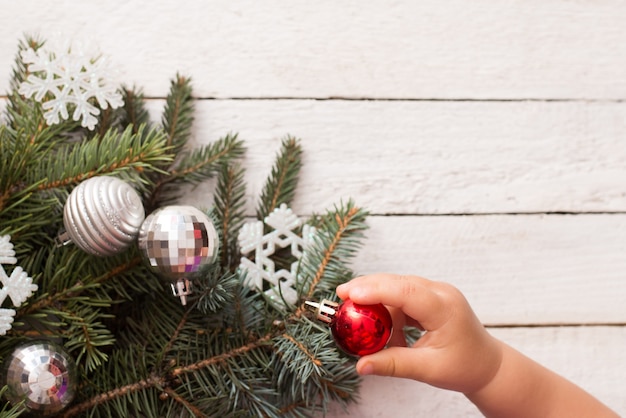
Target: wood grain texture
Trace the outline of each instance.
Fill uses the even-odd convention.
[[[489,0],[419,1],[374,0],[366,2],[325,0],[313,2],[299,0],[286,3],[276,0],[259,1],[239,0],[189,0],[181,7],[177,1],[155,0],[148,3],[123,1],[42,2],[37,0],[25,0],[5,6],[3,24],[0,30],[0,75],[7,75],[15,50],[15,40],[25,32],[47,35],[58,32],[96,38],[104,51],[113,56],[119,67],[122,81],[144,85],[149,96],[164,96],[167,88],[166,78],[177,71],[193,75],[197,81],[197,94],[202,97],[309,97],[483,99],[623,99],[626,95],[626,81],[623,76],[626,36],[623,25],[626,20],[626,5],[619,0],[493,2]],[[0,78],[0,91],[7,90],[6,77]]]
[[[626,416],[626,398],[624,394],[622,365],[626,363],[626,329],[622,327],[567,327],[565,328],[523,328],[490,330],[494,335],[553,370],[571,380],[599,398],[622,416]],[[363,417],[374,418],[412,418],[423,417],[438,418],[461,417],[482,417],[477,409],[461,394],[439,390],[414,381],[370,376],[364,380],[361,391],[362,401],[343,411],[335,406],[327,417],[332,418]]]
[[[483,322],[491,325],[626,323],[626,215],[565,215],[404,217],[371,217],[365,246],[358,254],[353,264],[358,273],[391,272],[402,274],[413,274],[453,283],[463,291]]]
[[[377,214],[438,214],[572,212],[618,212],[626,210],[626,103],[536,102],[411,102],[284,100],[213,100],[196,102],[195,144],[207,143],[230,132],[236,132],[246,141],[247,151],[244,165],[248,171],[248,194],[252,203],[259,196],[263,182],[269,172],[282,137],[291,134],[301,138],[304,151],[304,164],[294,210],[303,214],[323,210],[342,199],[353,198],[360,205]],[[160,100],[150,104],[155,120],[164,106]],[[201,201],[210,195],[210,188],[200,189],[195,198]]]

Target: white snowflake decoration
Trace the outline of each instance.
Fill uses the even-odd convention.
[[[16,264],[17,260],[13,249],[13,245],[10,241],[10,236],[0,236],[0,281],[4,285],[0,290],[0,306],[9,295],[14,306],[18,307],[38,289],[38,285],[32,284],[32,278],[27,275],[20,266],[15,267],[10,276],[8,276],[1,264]],[[0,335],[5,335],[7,331],[11,329],[11,325],[16,312],[14,309],[8,309],[0,308]]]
[[[284,204],[283,204],[266,217],[264,221],[256,221],[245,224],[240,231],[238,238],[242,254],[254,253],[254,261],[242,256],[240,268],[247,272],[247,286],[263,291],[265,284],[269,284],[269,289],[264,292],[271,299],[276,301],[282,299],[291,304],[295,304],[298,298],[296,288],[296,275],[299,261],[309,244],[314,240],[315,228],[308,225],[302,227],[302,238],[293,231],[302,226],[302,221]],[[291,270],[282,269],[275,271],[274,261],[269,257],[275,253],[277,247],[282,248],[290,247],[291,253],[297,258],[291,265]],[[264,223],[273,228],[271,232],[263,235]]]
[[[89,45],[80,43],[56,43],[52,41],[34,51],[33,47],[22,51],[21,56],[24,63],[28,65],[29,74],[25,81],[20,85],[19,92],[27,98],[34,96],[36,101],[43,102],[42,106],[45,111],[44,116],[49,125],[58,124],[61,119],[65,120],[69,119],[68,105],[74,105],[73,120],[77,121],[81,118],[81,125],[92,131],[97,123],[96,116],[100,114],[100,110],[89,101],[94,97],[103,110],[110,106],[114,109],[123,105],[122,96],[110,82],[111,74],[109,62],[106,58],[100,55],[93,59],[88,53]],[[52,95],[51,99],[45,100],[48,93]]]

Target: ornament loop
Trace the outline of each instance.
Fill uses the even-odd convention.
[[[335,302],[325,299],[324,299],[319,303],[307,301],[305,303],[309,309],[315,312],[317,319],[328,324],[332,323],[335,317],[339,303]]]
[[[182,305],[185,306],[187,302],[186,296],[193,294],[191,289],[192,285],[190,281],[185,278],[180,278],[175,283],[171,283],[171,288],[174,296],[179,297]]]
[[[55,237],[55,244],[57,248],[59,248],[68,245],[72,243],[70,236],[67,231],[63,230]]]

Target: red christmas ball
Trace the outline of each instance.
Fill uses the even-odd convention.
[[[390,314],[383,304],[367,305],[362,305],[356,304],[349,300],[347,300],[338,307],[331,323],[331,330],[334,338],[338,346],[344,351],[349,354],[357,356],[362,356],[374,353],[384,348],[391,337],[392,329],[392,319]]]

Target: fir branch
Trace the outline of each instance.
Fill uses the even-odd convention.
[[[328,395],[327,403],[334,400],[344,406],[359,399],[356,392],[360,383],[360,378],[351,362],[347,360],[340,363],[335,363],[328,368],[328,373],[327,377],[323,379],[323,392]]]
[[[283,203],[290,205],[294,197],[300,170],[302,166],[301,156],[302,150],[298,139],[290,136],[282,141],[281,149],[278,154],[269,177],[264,185],[259,205],[256,212],[257,219],[263,219]]]
[[[145,378],[110,390],[85,400],[77,404],[65,411],[61,416],[65,417],[82,416],[85,412],[93,409],[100,405],[116,401],[117,399],[128,396],[133,393],[150,389],[156,389],[163,391],[176,381],[176,378],[182,375],[197,372],[197,371],[214,365],[223,363],[233,358],[247,355],[251,351],[267,345],[271,342],[272,335],[268,334],[256,340],[242,346],[234,348],[219,355],[184,366],[180,366],[172,369],[164,375],[160,375],[155,372]]]
[[[79,306],[75,303],[74,306],[68,306],[62,311],[56,310],[51,313],[57,316],[69,325],[64,332],[64,337],[67,341],[65,345],[69,352],[77,354],[75,361],[80,364],[84,356],[84,366],[87,371],[92,371],[101,366],[108,359],[108,355],[101,350],[101,347],[112,346],[115,340],[111,332],[98,320],[108,317],[102,311],[86,306]],[[74,309],[70,312],[68,309]]]
[[[130,88],[122,86],[121,91],[124,103],[123,109],[124,111],[121,123],[124,127],[132,126],[133,132],[136,134],[140,126],[144,125],[149,126],[150,124],[150,119],[148,111],[145,107],[145,103],[143,91],[139,88],[136,87]]]
[[[65,342],[65,346],[69,352],[76,356],[74,360],[87,370],[92,371],[101,366],[107,359],[106,349],[114,344],[115,339],[111,332],[100,320],[110,318],[111,316],[90,305],[88,297],[81,299],[74,299],[65,305],[41,309],[34,314],[27,316],[22,315],[21,319],[11,331],[11,336],[15,338],[28,337],[62,338]]]
[[[206,415],[198,408],[186,400],[172,389],[167,387],[162,390],[166,394],[176,402],[182,405],[186,409],[192,413],[194,417],[199,418],[204,418],[209,416]]]
[[[238,277],[238,285],[234,293],[235,297],[233,303],[224,305],[221,313],[224,319],[224,323],[246,336],[249,335],[253,336],[257,334],[265,333],[268,328],[268,324],[272,324],[277,318],[277,312],[269,307],[263,293],[251,292],[249,287],[244,284],[246,275],[239,270],[235,273]]]
[[[161,205],[170,200],[175,200],[180,190],[180,185],[190,183],[195,184],[212,177],[219,168],[230,161],[241,157],[244,152],[243,142],[237,138],[237,135],[229,135],[205,146],[183,154],[167,175],[163,175],[157,180],[151,194],[146,200],[147,210]]]
[[[163,377],[152,375],[152,376],[134,383],[128,384],[93,397],[68,409],[62,413],[61,417],[66,418],[64,417],[84,416],[83,414],[99,405],[127,396],[132,393],[149,388],[160,387],[165,386],[166,381]]]
[[[48,174],[46,182],[38,187],[38,190],[49,190],[74,185],[84,180],[98,175],[127,173],[132,170],[138,173],[156,170],[156,165],[172,159],[165,146],[163,132],[156,130],[149,131],[144,138],[143,133],[144,128],[140,127],[135,135],[129,127],[121,135],[110,129],[103,138],[95,138],[90,141],[62,149],[52,158],[42,164],[43,171]]]
[[[238,232],[242,226],[245,219],[245,193],[244,170],[240,165],[224,164],[220,170],[214,199],[215,209],[221,240],[220,252],[221,260],[220,265],[233,272],[239,263],[239,255],[237,239],[238,237]]]
[[[301,285],[302,297],[306,300],[311,300],[319,289],[318,288],[324,278],[323,290],[331,289],[351,277],[346,277],[346,273],[350,273],[344,268],[344,263],[353,256],[360,245],[361,234],[367,227],[364,223],[367,213],[355,206],[350,200],[347,205],[339,207],[333,212],[329,212],[319,221],[321,225],[316,236],[315,242],[307,251],[301,260],[298,275]],[[297,317],[305,310],[303,305],[298,308]]]
[[[310,352],[304,344],[293,337],[287,333],[282,333],[281,337],[286,340],[293,345],[306,356],[311,363],[318,367],[322,367],[322,362],[316,358],[314,354]]]
[[[177,326],[163,350],[163,354],[166,355],[169,353],[177,339],[187,322],[190,312],[189,310],[184,313],[179,322]]]
[[[43,274],[44,280],[39,280],[40,288],[48,290],[31,304],[23,305],[17,312],[16,318],[31,326],[14,330],[15,334],[19,335],[34,327],[41,334],[63,337],[67,342],[65,347],[76,356],[76,362],[84,363],[83,367],[88,371],[92,371],[101,366],[107,359],[106,351],[114,344],[115,338],[112,332],[116,327],[111,327],[114,313],[110,311],[111,306],[129,298],[129,283],[144,292],[153,287],[156,280],[147,280],[135,276],[142,273],[143,268],[138,269],[141,259],[131,252],[129,260],[126,254],[105,259],[99,259],[98,263],[89,262],[97,257],[87,257],[77,249],[54,252],[46,258]],[[116,292],[119,295],[116,300],[112,299]],[[54,322],[49,318],[58,318]]]
[[[194,399],[207,399],[207,403],[200,401],[197,405],[213,415],[226,413],[236,415],[246,411],[248,416],[276,416],[277,410],[275,400],[277,393],[271,382],[266,365],[269,360],[268,355],[271,344],[270,334],[260,338],[254,337],[243,338],[240,332],[221,331],[206,336],[209,347],[192,344],[188,346],[193,350],[187,351],[190,360],[196,358],[190,364],[201,368],[183,366],[176,368],[182,372],[178,377],[181,383],[179,390],[185,392]]]
[[[51,295],[47,293],[38,298],[35,303],[25,304],[17,312],[16,317],[26,317],[35,313],[43,310],[54,305],[65,298],[78,292],[84,288],[82,284],[77,284],[74,286],[69,288],[62,292],[55,293]]]
[[[203,270],[199,279],[194,282],[194,293],[198,295],[198,299],[194,306],[202,312],[208,314],[217,312],[225,306],[233,303],[238,288],[240,284],[238,275],[227,270],[222,274],[222,267],[215,265]]]
[[[109,106],[105,108],[100,108],[100,115],[97,116],[98,123],[97,121],[95,132],[92,132],[86,129],[81,129],[83,137],[88,138],[96,137],[101,138],[106,135],[107,132],[111,130],[118,132],[122,132],[130,126],[130,124],[127,119],[127,110],[128,104],[124,102],[123,106],[114,109]],[[137,133],[139,128],[142,124],[146,126],[151,126],[150,122],[147,117],[143,122],[137,125],[132,124],[133,133]],[[118,89],[118,93],[124,98],[126,93],[123,89]]]
[[[272,368],[276,376],[276,383],[280,392],[284,395],[282,411],[287,411],[302,407],[311,408],[318,404],[325,405],[332,399],[339,399],[349,400],[358,382],[358,378],[348,358],[340,353],[329,335],[328,329],[319,327],[317,323],[312,322],[305,317],[297,318],[295,313],[290,316],[286,332],[276,338],[274,347],[275,355],[272,361]],[[351,370],[348,381],[349,385],[345,387],[341,385],[334,386],[334,382],[338,373],[345,369]]]
[[[100,115],[97,117],[98,121],[96,125],[97,126],[96,133],[97,137],[102,137],[107,131],[113,128],[116,124],[116,119],[115,114],[115,110],[108,107],[108,108],[100,110]]]
[[[44,275],[45,281],[39,285],[48,290],[32,302],[22,305],[17,311],[16,318],[27,317],[45,309],[53,307],[71,298],[78,297],[85,292],[92,292],[104,283],[114,280],[118,280],[142,265],[142,260],[138,255],[128,260],[121,259],[119,263],[115,263],[119,258],[112,258],[96,264],[89,263],[90,258],[85,257],[81,266],[71,259],[63,258],[58,262],[52,262],[54,258],[48,256],[47,271]],[[92,276],[83,269],[97,265],[103,271],[100,275]],[[59,278],[65,280],[69,278],[76,282],[70,286],[65,287],[64,282],[58,283]],[[79,251],[72,251],[71,255],[76,256],[81,255]],[[98,300],[91,298],[91,302],[100,304]],[[78,281],[75,277],[81,277]]]
[[[57,124],[49,125],[47,124],[43,115],[44,113],[41,103],[35,101],[31,99],[25,99],[16,91],[11,93],[10,98],[10,105],[6,110],[6,117],[9,127],[19,135],[23,135],[31,145],[38,144],[39,146],[46,145],[50,150],[58,143],[75,142],[76,138],[83,136],[79,122],[72,119],[64,120]]]
[[[232,358],[244,355],[248,353],[252,350],[257,349],[270,343],[273,337],[273,334],[267,334],[249,343],[239,347],[237,347],[221,354],[196,362],[196,363],[184,366],[180,366],[172,370],[170,375],[176,377],[182,374],[191,373],[210,366],[224,362]]]
[[[184,153],[176,165],[170,172],[170,176],[166,181],[182,181],[195,183],[211,177],[219,168],[219,167],[233,159],[242,157],[244,152],[243,142],[239,140],[237,134],[233,135],[230,134],[212,143],[188,153]]]
[[[4,202],[5,206],[0,211],[0,234],[10,234],[14,240],[16,255],[21,259],[34,251],[42,245],[48,245],[51,241],[46,229],[58,222],[57,211],[58,199],[54,196],[42,196],[35,192],[38,184],[34,184],[27,188],[22,190],[13,189],[9,194],[9,200]]]
[[[109,268],[109,270],[89,281],[94,284],[98,283],[102,283],[119,276],[137,267],[142,265],[143,259],[138,255],[128,260],[123,260],[123,262],[119,264]]]
[[[3,163],[0,167],[0,216],[5,208],[10,205],[10,200],[19,200],[35,190],[34,184],[38,185],[45,180],[45,174],[41,170],[42,157],[53,154],[55,149],[67,141],[63,135],[64,129],[72,129],[76,123],[63,124],[52,126],[45,125],[42,118],[38,122],[39,116],[34,116],[30,113],[22,115],[14,113],[15,121],[19,126],[18,130],[8,126],[0,125],[0,153],[3,157]],[[32,173],[40,173],[39,178],[34,178]]]
[[[215,414],[217,405],[211,403],[203,405],[208,400],[207,395],[192,395],[190,399],[197,399],[201,404],[195,405],[174,389],[181,384],[185,386],[190,385],[197,389],[214,389],[222,393],[239,393],[247,399],[231,399],[228,410],[233,414],[235,406],[240,402],[248,406],[255,416],[309,416],[305,411],[314,407],[320,401],[322,406],[327,402],[324,398],[350,400],[356,383],[353,367],[347,366],[346,358],[338,355],[327,335],[318,331],[313,333],[318,340],[309,342],[321,356],[313,364],[334,372],[320,371],[314,374],[318,377],[313,385],[290,389],[284,388],[285,391],[295,391],[297,400],[291,400],[278,409],[272,401],[278,394],[270,389],[269,382],[253,383],[256,375],[253,363],[259,361],[253,353],[261,353],[260,348],[275,346],[276,338],[282,339],[309,358],[317,359],[311,350],[302,345],[302,335],[312,335],[309,331],[302,331],[298,334],[286,334],[282,327],[276,325],[264,335],[241,345],[225,349],[218,349],[216,354],[161,371],[159,367],[144,377],[85,399],[68,410],[62,416],[67,417],[78,416],[108,404],[105,410],[117,413],[128,407],[131,397],[140,392],[155,391],[167,394],[169,398],[197,416],[207,410]],[[165,346],[165,350],[170,351],[175,344],[179,353],[182,348],[181,343],[186,340],[181,334],[191,319],[188,315],[193,311],[188,311],[178,322],[173,336]],[[283,356],[290,351],[287,347],[280,353],[276,352],[285,364],[289,364],[292,370],[299,371],[305,363]],[[223,388],[218,387],[204,386],[202,372],[218,378]],[[285,375],[282,381],[284,385],[293,386],[293,381]],[[235,392],[226,389],[230,385],[244,385]],[[303,321],[291,314],[289,321]],[[263,374],[267,373],[265,368],[258,371]],[[128,402],[121,402],[121,398],[128,398]],[[226,341],[222,337],[213,341]],[[149,331],[144,329],[144,333],[154,335]],[[245,373],[237,377],[231,374]],[[188,353],[194,356],[195,349]],[[316,393],[323,398],[316,399]],[[353,370],[346,374],[346,370]],[[219,369],[213,370],[216,365]]]
[[[177,73],[176,79],[171,81],[170,89],[162,119],[163,128],[167,134],[167,145],[173,147],[174,153],[178,153],[186,143],[190,136],[193,119],[193,113],[194,109],[192,97],[191,80]]]
[[[135,183],[145,181],[146,172],[157,170],[156,165],[166,161],[171,161],[172,156],[166,152],[164,135],[160,131],[152,130],[143,135],[143,127],[134,135],[130,128],[120,134],[111,129],[102,139],[95,138],[81,143],[61,143],[48,140],[59,128],[42,128],[41,135],[36,139],[28,140],[23,136],[13,141],[15,145],[6,166],[0,167],[0,224],[4,233],[12,233],[19,232],[20,241],[16,248],[22,254],[50,242],[47,234],[41,234],[42,229],[59,222],[58,217],[52,215],[59,213],[59,200],[63,200],[69,187],[95,175],[113,174]],[[11,135],[10,129],[1,129],[0,135]]]

